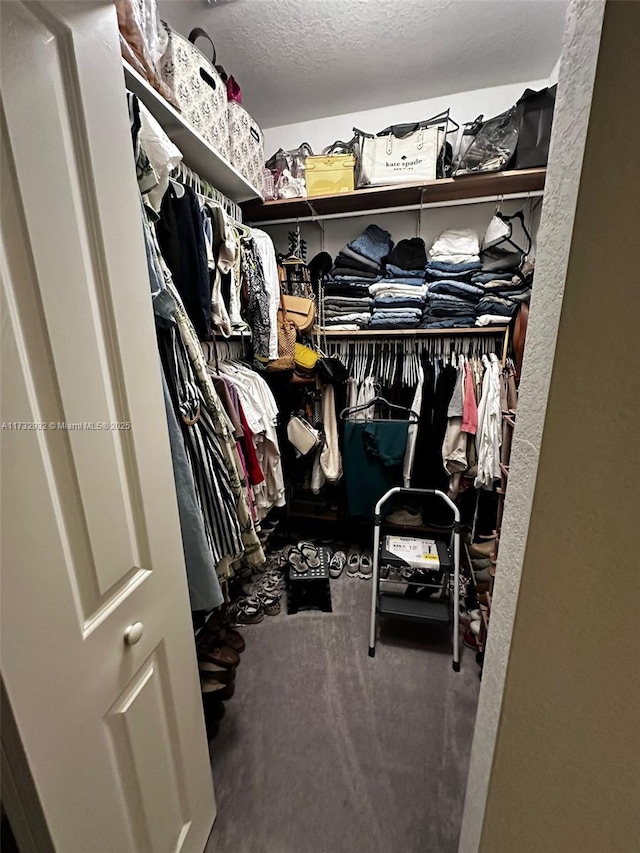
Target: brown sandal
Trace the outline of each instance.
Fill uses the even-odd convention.
[[[221,642],[217,637],[211,634],[205,633],[198,636],[197,649],[198,659],[201,661],[209,662],[228,669],[237,667],[240,661],[239,653],[225,643]]]
[[[224,643],[238,653],[242,653],[245,649],[245,642],[240,632],[232,628],[224,626],[219,617],[210,617],[203,627],[206,633],[216,638],[220,644]]]

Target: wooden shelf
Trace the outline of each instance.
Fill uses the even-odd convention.
[[[467,335],[493,335],[498,336],[506,333],[508,326],[480,326],[464,328],[445,328],[429,329],[421,328],[399,329],[378,329],[372,330],[364,329],[349,331],[336,330],[331,328],[325,330],[320,327],[313,327],[313,334],[325,337],[346,337],[409,336],[444,336]]]
[[[233,201],[239,203],[254,199],[260,200],[260,193],[186,121],[184,117],[170,104],[134,69],[125,62],[124,67],[125,82],[128,89],[135,94],[160,124],[169,137],[183,154],[185,164]]]
[[[539,193],[543,190],[546,174],[546,168],[498,172],[443,179],[422,183],[360,189],[352,192],[305,198],[286,199],[262,202],[249,202],[243,206],[244,219],[253,224],[301,219],[318,219],[338,215],[358,214],[383,208],[419,207],[428,204],[461,202],[490,196],[511,195],[525,196],[529,193]]]

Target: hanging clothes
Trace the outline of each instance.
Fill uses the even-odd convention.
[[[240,363],[223,363],[219,365],[220,372],[234,384],[242,402],[247,421],[255,439],[256,454],[265,479],[254,487],[258,518],[264,518],[273,506],[285,506],[285,488],[281,457],[277,433],[278,408],[274,397],[265,380],[254,371]]]
[[[280,282],[275,251],[273,242],[267,233],[259,229],[251,228],[250,232],[255,243],[262,267],[263,275],[263,286],[266,292],[268,308],[269,328],[269,342],[268,359],[278,359],[277,315],[280,299]]]
[[[482,360],[485,366],[485,372],[482,385],[482,397],[478,406],[478,430],[476,435],[477,461],[478,468],[475,483],[476,488],[493,489],[494,481],[501,477],[500,462],[501,428],[502,424],[500,394],[500,365],[496,355],[492,353],[489,357],[483,356]]]
[[[337,483],[341,479],[343,471],[341,454],[339,447],[334,388],[330,383],[322,388],[322,419],[324,431],[324,442],[319,459],[322,471],[327,481],[331,484]]]
[[[184,187],[184,195],[178,196],[175,187],[170,184],[163,198],[156,230],[161,252],[171,272],[174,284],[180,295],[188,315],[201,341],[208,341],[211,336],[211,291],[202,213],[195,193],[188,187]]]
[[[203,513],[197,498],[194,477],[185,448],[184,439],[177,420],[174,407],[163,371],[163,391],[166,410],[172,461],[187,577],[191,607],[193,611],[203,610],[208,611],[221,606],[224,600],[216,570],[216,561],[205,529]]]
[[[417,422],[409,424],[407,444],[403,466],[403,484],[406,489],[412,486],[412,475],[415,457],[419,426]],[[416,412],[420,412],[422,405],[422,401],[424,378],[424,370],[420,365],[414,397],[411,406],[412,411]]]
[[[185,449],[184,439],[177,420],[175,407],[170,394],[164,370],[162,374],[163,391],[177,500],[190,601],[192,610],[210,610],[220,606],[224,600],[217,574],[217,562],[205,526],[205,522],[198,497],[192,468]],[[170,329],[174,323],[176,304],[167,287],[160,254],[155,243],[155,235],[149,224],[144,205],[141,209],[150,285],[156,322],[160,328]]]
[[[170,284],[168,288],[176,300],[176,322],[187,351],[206,406],[211,416],[213,425],[219,439],[224,461],[235,500],[244,548],[242,562],[251,565],[263,564],[265,557],[251,515],[247,497],[244,473],[233,435],[232,427],[215,390],[197,335],[175,288]]]
[[[406,449],[409,421],[358,421],[346,420],[344,427],[344,461],[348,511],[350,515],[372,517],[374,512],[375,505],[381,496],[392,487],[402,482],[402,466]]]
[[[208,538],[219,574],[227,575],[231,563],[244,553],[239,522],[229,478],[213,423],[192,371],[190,362],[183,343],[175,328],[158,331],[161,356],[171,398],[180,411],[186,450],[190,460]]]
[[[168,187],[170,174],[183,159],[182,153],[179,149],[169,138],[161,126],[144,105],[138,102],[140,113],[140,120],[139,143],[148,158],[148,162],[153,174],[153,180],[147,179],[146,185],[141,185],[141,191],[146,194],[147,202],[157,215],[160,211],[162,200]]]
[[[272,358],[272,342],[273,332],[271,322],[270,296],[266,288],[262,262],[254,240],[243,240],[241,246],[242,273],[247,295],[247,304],[246,311],[248,320],[252,330],[253,347],[255,355],[259,358],[268,359]],[[276,358],[277,356],[277,329],[276,331]]]

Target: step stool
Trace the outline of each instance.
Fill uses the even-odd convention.
[[[320,567],[314,568],[309,568],[305,574],[298,574],[289,564],[287,579],[287,615],[293,615],[301,610],[310,609],[318,609],[325,612],[332,612],[329,567],[330,555],[326,548],[319,548]]]

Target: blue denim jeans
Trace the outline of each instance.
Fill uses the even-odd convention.
[[[462,298],[471,301],[476,301],[481,298],[484,294],[483,288],[464,282],[460,282],[447,280],[431,283],[429,286],[429,296],[436,295],[444,295]]]
[[[364,233],[351,242],[347,244],[350,249],[374,262],[378,263],[390,252],[393,247],[393,243],[390,233],[376,225],[372,224],[365,229]]]

